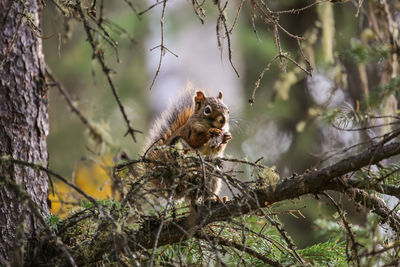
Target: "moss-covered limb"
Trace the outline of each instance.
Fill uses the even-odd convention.
[[[400,220],[396,214],[390,212],[385,203],[378,198],[369,195],[365,192],[356,188],[350,188],[343,177],[339,180],[341,176],[400,153],[400,143],[396,142],[385,145],[372,147],[363,152],[345,159],[324,169],[307,173],[293,179],[285,179],[273,186],[249,188],[246,194],[224,203],[206,203],[195,207],[196,212],[174,219],[165,220],[162,230],[158,236],[159,228],[162,218],[154,217],[143,222],[140,230],[132,230],[125,226],[123,231],[115,233],[115,228],[110,224],[103,226],[96,237],[92,239],[92,243],[79,248],[74,253],[78,264],[101,260],[102,256],[106,254],[111,250],[118,248],[121,240],[125,240],[130,250],[134,252],[153,248],[155,240],[159,246],[171,244],[187,240],[201,233],[201,229],[205,226],[217,221],[228,221],[235,217],[251,213],[265,207],[271,203],[299,197],[306,194],[322,192],[326,190],[336,190],[353,196],[356,201],[361,203],[387,221],[394,231],[400,234]]]
[[[369,210],[380,216],[383,222],[388,224],[396,234],[400,236],[400,217],[397,213],[390,210],[382,199],[361,189],[354,188],[350,188],[347,186],[341,186],[343,187],[336,186],[335,188],[339,191],[341,191],[345,193],[352,199]]]
[[[375,163],[400,153],[400,142],[395,142],[382,146],[378,145],[370,148],[356,155],[342,160],[337,163],[322,169],[304,174],[295,179],[289,179],[283,180],[276,185],[274,190],[270,187],[267,189],[255,189],[251,191],[251,199],[247,196],[240,199],[235,199],[226,203],[222,203],[214,205],[211,210],[206,206],[200,206],[199,217],[203,219],[206,224],[210,222],[227,220],[233,217],[242,215],[264,207],[271,203],[299,197],[306,194],[320,192],[330,189],[341,191],[346,186],[339,183],[334,187],[332,186],[334,179],[340,177],[345,174]],[[176,242],[186,238],[182,231],[190,232],[188,227],[191,227],[188,221],[188,216],[175,223],[171,223],[164,227],[165,238],[171,241],[175,238]],[[151,239],[146,239],[136,238],[136,240],[145,240],[142,245],[147,248],[147,243],[151,243]],[[145,233],[137,236],[139,237],[152,236],[152,234]],[[375,211],[378,215],[385,216],[385,213],[379,212],[382,208]],[[380,203],[382,207],[386,207],[384,203]],[[375,205],[379,202],[374,201]],[[159,242],[162,245],[161,239]],[[176,238],[176,231],[178,233]]]
[[[241,183],[236,186],[241,189],[239,194],[230,201],[222,203],[205,202],[192,207],[192,213],[183,212],[178,216],[163,216],[159,213],[154,216],[135,215],[135,211],[127,210],[133,204],[128,201],[128,205],[115,208],[113,206],[101,205],[94,199],[91,207],[85,211],[79,212],[69,218],[60,228],[62,241],[68,246],[72,256],[78,266],[101,261],[113,254],[122,254],[130,258],[129,262],[136,262],[137,254],[153,248],[155,243],[159,246],[176,243],[190,239],[199,234],[204,227],[214,222],[230,221],[234,218],[249,214],[266,207],[272,203],[299,197],[310,193],[314,194],[329,190],[334,190],[351,195],[359,202],[383,218],[396,232],[400,233],[400,219],[386,207],[385,203],[376,197],[370,196],[363,191],[358,189],[356,183],[351,184],[351,179],[346,180],[345,174],[359,170],[364,167],[400,153],[400,142],[394,142],[386,145],[376,145],[357,155],[349,157],[323,169],[306,173],[291,179],[284,179],[277,182],[277,174],[270,168],[262,166],[253,166],[257,171],[257,180],[254,187]],[[223,176],[223,171],[217,168],[211,169],[211,161],[205,161],[207,175],[218,175]],[[13,160],[8,157],[2,157],[1,161],[10,161],[44,171],[50,171],[39,165],[29,164]],[[184,155],[189,161],[184,164],[194,165],[197,157]],[[148,192],[140,192],[135,195],[135,200],[152,193]],[[230,179],[235,179],[231,176],[226,182],[234,183]],[[180,168],[188,175],[187,168]],[[193,176],[200,175],[193,169]],[[162,232],[158,231],[163,220]],[[138,227],[132,227],[133,223]]]
[[[351,179],[346,179],[346,184],[349,186],[356,188],[368,190],[373,190],[379,193],[380,193],[396,197],[400,200],[400,187],[398,186],[391,185],[389,184],[377,183],[373,180],[367,181],[363,180]]]
[[[382,199],[369,194],[363,190],[357,189],[351,189],[347,193],[349,196],[353,196],[355,201],[363,205],[368,209],[372,211],[381,217],[383,221],[388,223],[395,232],[400,236],[400,217],[397,213],[390,210]]]
[[[321,189],[327,188],[328,182],[347,173],[358,170],[365,166],[371,165],[379,162],[384,159],[391,157],[400,153],[400,142],[394,142],[384,146],[380,146],[376,145],[369,148],[363,152],[353,156],[343,159],[337,163],[319,170],[308,173],[305,174],[296,179],[288,180],[282,182],[276,185],[276,191],[281,193],[281,195],[274,195],[273,202],[279,201],[285,199],[295,198],[308,193],[317,193],[321,191]]]
[[[79,266],[86,265],[91,263],[95,263],[103,259],[103,255],[106,255],[111,252],[116,245],[114,238],[114,231],[113,227],[111,223],[104,223],[99,226],[96,221],[91,224],[82,224],[79,226],[72,228],[81,229],[76,232],[70,232],[68,236],[70,238],[76,234],[78,235],[83,233],[81,231],[88,230],[86,237],[82,238],[81,243],[75,247],[73,247],[73,256],[76,262]],[[89,226],[93,229],[84,229]]]

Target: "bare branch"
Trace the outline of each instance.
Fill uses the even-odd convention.
[[[155,46],[160,48],[160,52],[159,63],[155,74],[153,78],[150,86],[149,89],[150,90],[152,89],[157,78],[159,74],[161,67],[163,58],[165,54],[164,37],[164,28],[165,14],[166,4],[168,0],[163,0],[162,2],[163,4],[161,17],[160,21],[161,29],[161,43],[159,46]],[[150,51],[152,50],[151,48]]]
[[[73,101],[69,93],[65,87],[58,81],[56,79],[51,72],[50,68],[46,65],[46,75],[57,88],[64,98],[67,104],[73,113],[75,113],[84,125],[88,128],[91,135],[96,139],[108,143],[99,132],[91,123],[82,113],[76,106],[73,102]]]
[[[338,213],[349,236],[352,244],[351,247],[352,253],[353,251],[353,256],[348,255],[347,248],[347,241],[346,244],[346,253],[348,257],[348,261],[351,261],[353,257],[354,259],[355,257],[356,265],[360,267],[360,259],[358,255],[359,253],[358,254],[359,248],[358,250],[359,245],[355,238],[354,234],[342,208],[331,196],[326,193],[321,193],[330,200],[335,207],[338,212]]]
[[[124,107],[121,102],[120,98],[112,81],[110,73],[110,69],[106,66],[101,52],[98,49],[93,38],[88,22],[84,13],[82,9],[80,0],[77,0],[76,7],[79,13],[90,44],[92,48],[93,53],[93,57],[97,59],[101,66],[103,72],[106,77],[115,99],[118,105],[128,129],[126,134],[129,134],[132,138],[135,143],[136,141],[135,133],[143,133],[142,131],[132,128],[130,121],[127,115]]]

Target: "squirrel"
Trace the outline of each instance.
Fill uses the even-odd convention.
[[[220,91],[217,97],[206,96],[202,90],[197,90],[194,94],[192,89],[186,89],[175,101],[171,102],[169,108],[156,120],[151,129],[145,148],[145,157],[155,160],[164,161],[169,161],[157,148],[164,145],[173,146],[181,142],[185,150],[196,150],[203,156],[214,158],[222,155],[228,143],[232,137],[229,131],[229,110],[222,100],[223,95]],[[221,179],[214,177],[207,177],[206,185],[208,193],[206,197],[214,198],[218,195],[221,185]],[[156,181],[152,181],[154,187],[159,188],[170,186],[171,181],[161,178]],[[180,198],[185,195],[185,188],[176,191],[176,198]]]

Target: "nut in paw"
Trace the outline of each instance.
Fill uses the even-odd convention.
[[[223,139],[222,143],[224,144],[231,140],[232,139],[232,135],[228,132],[225,132],[223,135]]]
[[[210,138],[217,137],[222,133],[222,130],[221,130],[217,128],[210,128],[208,131],[208,133],[210,137]]]

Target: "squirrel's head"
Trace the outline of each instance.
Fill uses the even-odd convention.
[[[213,128],[223,129],[227,132],[229,129],[229,123],[228,125],[229,117],[229,111],[227,107],[222,100],[222,94],[220,91],[217,97],[206,97],[203,91],[197,91],[194,98],[195,108],[194,114],[198,117],[202,118],[209,122],[209,126]]]

